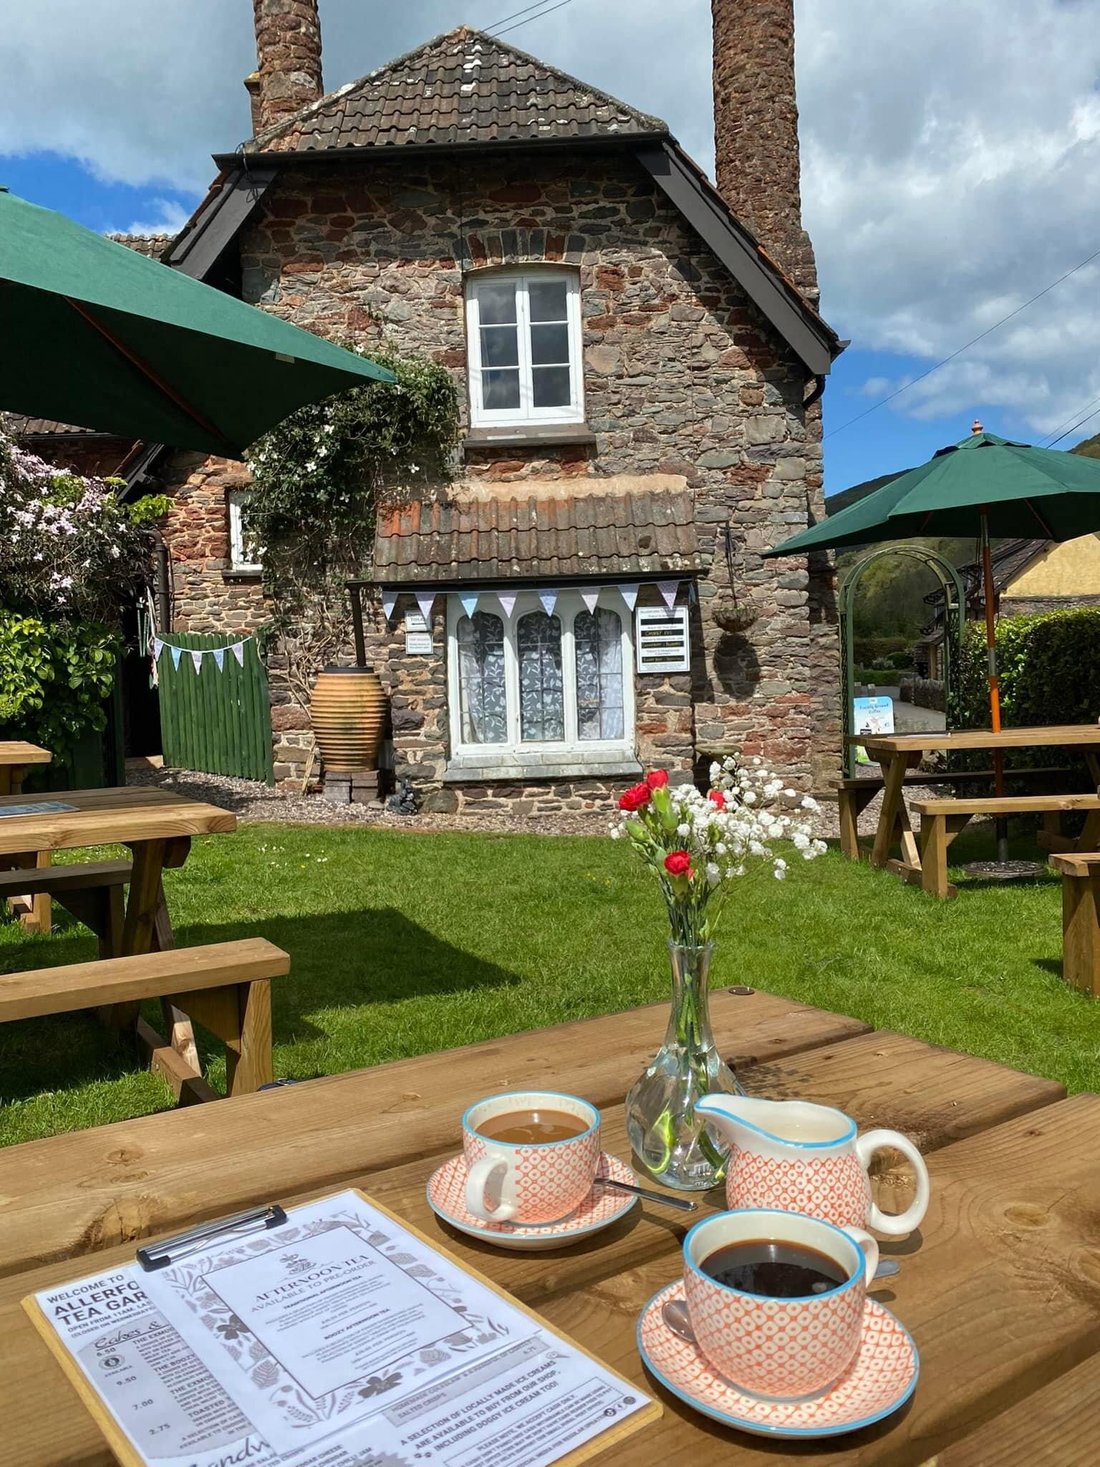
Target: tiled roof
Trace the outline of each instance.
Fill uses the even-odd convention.
[[[656,490],[603,495],[582,493],[571,497],[488,499],[451,504],[416,502],[383,510],[379,515],[374,556],[375,579],[382,584],[429,584],[453,581],[616,577],[701,569],[692,495],[688,491]]]
[[[77,426],[40,418],[29,417],[11,413],[0,414],[0,423],[6,432],[17,438],[49,436],[86,437],[110,437],[115,436]]]
[[[169,234],[134,235],[117,233],[111,233],[107,237],[141,255],[157,259],[161,257],[174,236]]]
[[[435,39],[316,102],[244,145],[245,151],[286,151],[431,144],[446,146],[604,136],[639,137],[668,133],[667,125],[489,35],[463,26]]]

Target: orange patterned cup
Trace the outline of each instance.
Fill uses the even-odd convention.
[[[552,1092],[518,1091],[487,1098],[470,1107],[462,1117],[463,1146],[468,1172],[465,1199],[468,1212],[485,1221],[537,1225],[560,1221],[578,1208],[591,1192],[601,1156],[600,1113],[591,1103],[577,1097]],[[479,1127],[513,1114],[540,1111],[567,1115],[579,1126],[579,1133],[562,1140],[519,1144],[481,1135]]]

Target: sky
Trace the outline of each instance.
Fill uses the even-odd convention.
[[[989,430],[1026,441],[1067,446],[1100,430],[1100,33],[1091,0],[796,0],[797,80],[801,122],[804,216],[817,252],[824,315],[850,346],[835,365],[824,400],[827,491],[921,462],[938,447],[966,436],[976,415]],[[210,153],[230,150],[250,132],[243,78],[255,65],[251,0],[37,0],[7,7],[0,42],[0,184],[100,230],[173,231],[181,225],[213,174]],[[713,172],[709,0],[543,0],[544,14],[517,15],[503,38],[665,120],[686,150]],[[489,30],[525,8],[525,0],[320,0],[326,88],[332,90],[460,22]]]

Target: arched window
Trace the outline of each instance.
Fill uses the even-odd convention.
[[[562,670],[562,626],[559,618],[538,609],[520,617],[517,624],[517,651],[519,674],[520,735],[523,742],[561,741],[564,737],[564,696]]]
[[[575,616],[574,625],[577,721],[579,740],[621,740],[624,736],[623,638],[621,619],[616,612],[599,606],[593,614],[586,609]]]
[[[456,627],[459,676],[459,712],[462,742],[471,745],[505,743],[508,736],[505,678],[504,625],[499,616],[477,610],[473,617],[463,615]]]

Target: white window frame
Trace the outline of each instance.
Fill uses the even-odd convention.
[[[251,499],[251,493],[247,490],[230,490],[227,499],[229,535],[229,567],[232,572],[257,572],[262,570],[262,565],[257,561],[246,559],[245,545],[246,540],[243,522],[243,511]]]
[[[536,592],[520,592],[510,615],[506,615],[496,598],[487,594],[477,609],[500,617],[504,625],[504,649],[507,740],[496,744],[463,742],[462,734],[457,627],[465,613],[458,595],[449,595],[447,627],[448,697],[452,754],[460,757],[495,752],[522,759],[526,755],[559,755],[573,758],[613,752],[633,757],[635,740],[634,655],[632,618],[620,595],[612,589],[600,589],[596,605],[618,614],[621,626],[624,738],[615,740],[583,740],[578,737],[578,715],[576,693],[576,660],[573,624],[577,614],[588,609],[578,592],[560,591],[553,613],[562,621],[562,667],[565,739],[558,741],[527,741],[521,740],[519,670],[517,627],[521,617],[533,611],[545,610]]]
[[[466,282],[466,310],[471,426],[498,427],[510,425],[577,423],[584,420],[582,332],[579,273],[575,270],[547,267],[516,271],[483,271],[468,275]],[[528,286],[532,281],[563,280],[567,286],[566,309],[569,347],[570,401],[568,405],[540,408],[534,407]],[[519,368],[520,404],[516,409],[488,410],[483,406],[479,287],[484,284],[497,284],[509,281],[515,285]]]

